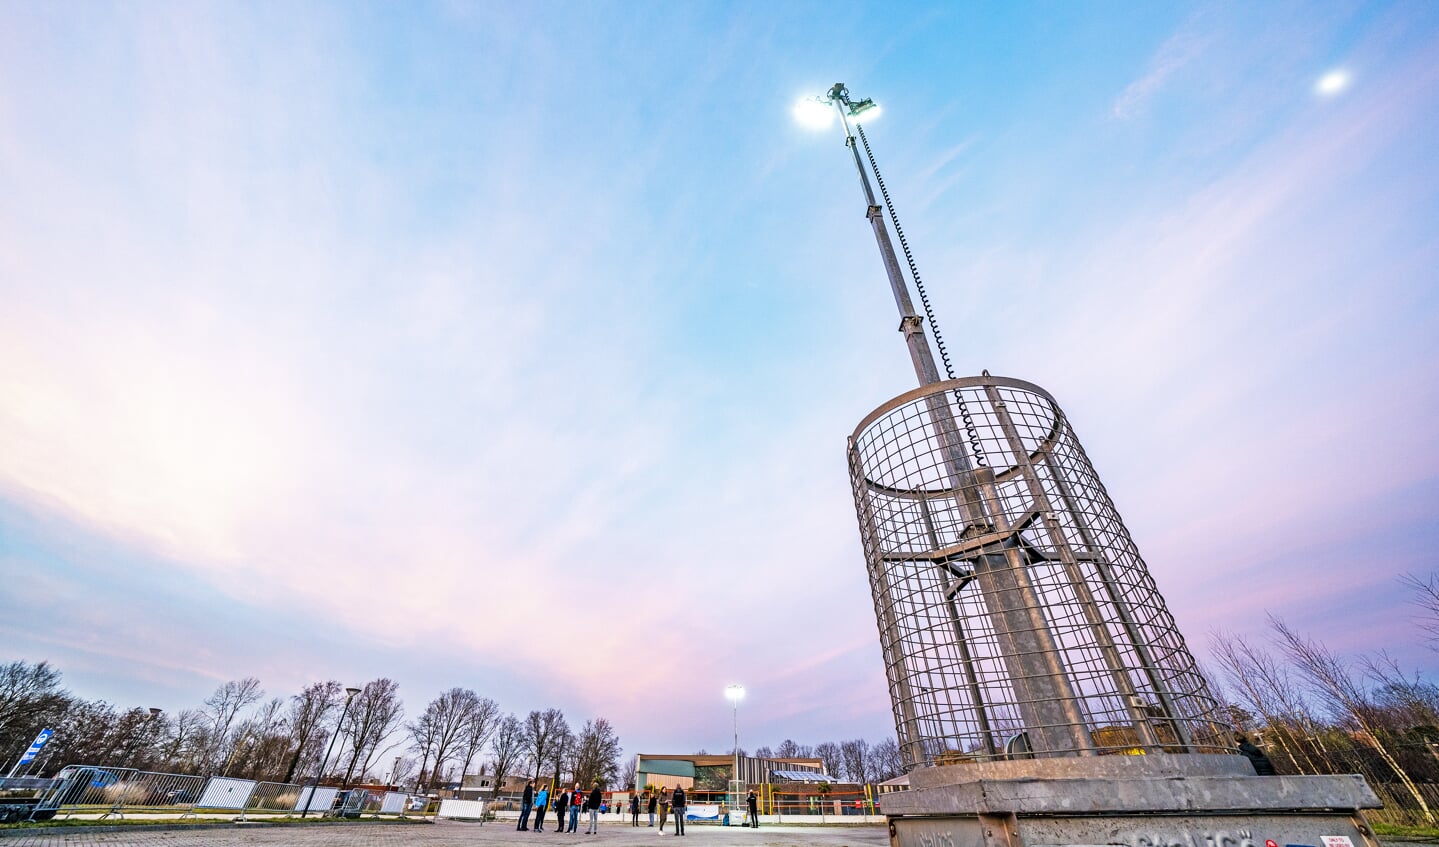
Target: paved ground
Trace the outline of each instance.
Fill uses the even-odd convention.
[[[314,826],[242,827],[217,829],[88,833],[67,833],[63,828],[35,832],[32,836],[0,838],[0,847],[87,847],[92,844],[119,847],[267,847],[290,844],[299,847],[470,847],[474,845],[549,845],[613,847],[655,847],[660,844],[688,847],[883,847],[888,844],[887,830],[883,825],[814,827],[784,825],[757,829],[690,825],[683,841],[676,841],[671,834],[657,835],[657,830],[616,824],[602,825],[598,835],[519,832],[502,822],[483,824],[443,821],[436,824],[357,824]]]

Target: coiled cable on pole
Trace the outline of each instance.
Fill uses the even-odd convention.
[[[948,379],[955,379],[955,374],[931,304],[892,201],[861,123],[856,122],[856,128],[885,204],[889,219],[894,228],[924,310],[928,325],[937,347]],[[980,467],[986,467],[986,462],[981,443],[971,415],[960,392],[956,390],[955,395],[961,417],[976,463]]]

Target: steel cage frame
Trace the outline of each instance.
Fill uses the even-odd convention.
[[[1219,709],[1125,526],[1056,400],[1037,384],[985,374],[933,383],[898,396],[866,416],[848,441],[849,468],[900,745],[907,767],[1017,758],[1177,752],[1234,753]]]

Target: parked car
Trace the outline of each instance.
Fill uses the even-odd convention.
[[[96,804],[105,803],[104,798],[97,795],[86,797],[93,790],[104,789],[119,782],[119,776],[110,771],[96,767],[71,765],[62,769],[55,778],[62,781],[57,800],[54,805],[61,806],[78,804],[88,802]]]

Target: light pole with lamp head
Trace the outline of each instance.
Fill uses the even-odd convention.
[[[346,688],[347,697],[340,718],[332,735],[315,780],[306,798],[305,806],[301,816],[303,820],[307,816],[315,794],[333,748],[335,741],[342,730],[344,721],[347,715],[348,709],[355,695],[359,693],[361,689],[353,687]]]
[[[746,694],[744,686],[736,683],[728,685],[725,689],[725,696],[733,703],[733,722],[734,736],[733,757],[734,763],[730,783],[731,807],[736,806],[740,800],[739,793],[740,770],[738,740],[737,719],[737,712],[738,704]]]

